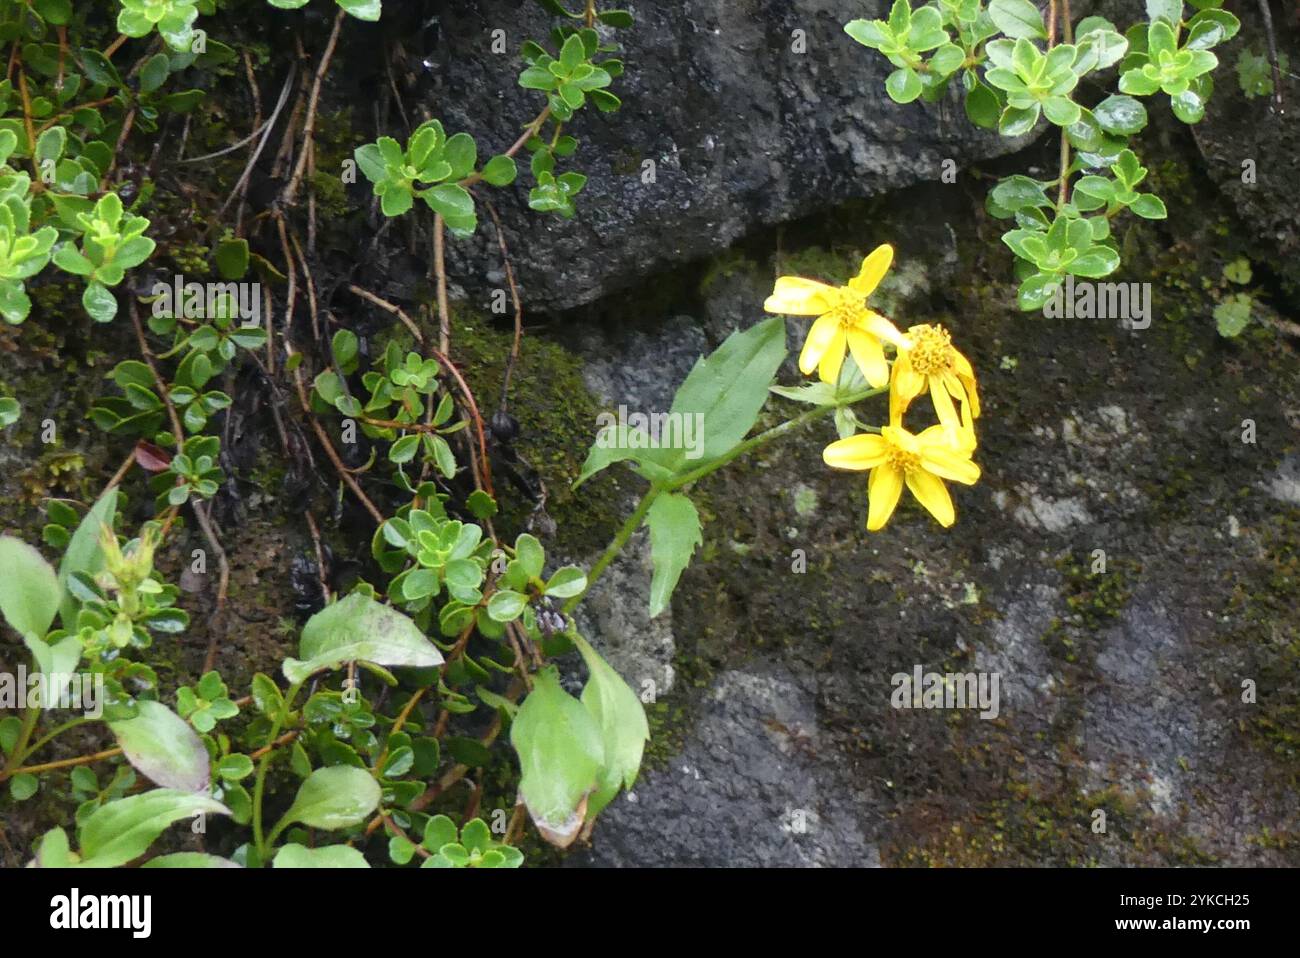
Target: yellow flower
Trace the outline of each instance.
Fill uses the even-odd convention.
[[[892,371],[890,402],[892,420],[896,421],[918,395],[927,388],[940,422],[951,429],[964,428],[953,404],[954,399],[960,400],[972,419],[979,416],[980,408],[974,372],[970,363],[951,343],[951,336],[942,326],[924,324],[911,327],[908,332],[908,342],[900,346]]]
[[[800,356],[800,369],[807,376],[816,368],[822,381],[834,384],[837,380],[847,349],[872,388],[881,388],[889,382],[889,368],[884,355],[882,339],[901,347],[907,341],[888,319],[867,308],[866,300],[877,287],[892,262],[893,248],[882,244],[864,259],[860,272],[845,286],[834,287],[813,280],[792,276],[778,277],[773,294],[765,301],[764,310],[775,313],[818,317],[810,329]]]
[[[974,448],[973,433],[955,432],[943,426],[932,426],[916,436],[898,425],[882,427],[880,434],[859,434],[834,442],[824,450],[824,461],[831,467],[850,470],[871,470],[868,482],[869,513],[867,527],[869,531],[879,531],[893,514],[905,483],[921,504],[946,528],[955,521],[954,506],[943,479],[971,485],[980,477],[980,468],[969,459]]]

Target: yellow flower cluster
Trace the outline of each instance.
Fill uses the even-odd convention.
[[[956,516],[944,479],[973,485],[981,471],[971,460],[976,444],[973,421],[981,412],[972,364],[951,344],[950,334],[940,325],[920,324],[902,334],[889,319],[869,308],[867,302],[893,263],[893,247],[882,244],[866,257],[857,276],[839,288],[801,277],[780,276],[764,307],[768,312],[815,317],[800,355],[799,367],[806,376],[816,370],[824,382],[836,384],[847,352],[872,388],[889,387],[890,423],[876,433],[862,433],[834,442],[824,450],[824,462],[835,468],[868,472],[868,529],[875,532],[884,526],[894,511],[904,485],[945,528],[952,525]],[[914,400],[928,390],[939,423],[915,435],[902,426],[902,417]],[[884,346],[893,348],[892,369]]]

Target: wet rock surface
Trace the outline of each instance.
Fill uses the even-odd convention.
[[[632,3],[636,27],[607,34],[622,45],[627,71],[612,87],[625,104],[615,115],[584,110],[568,128],[581,142],[573,162],[589,179],[578,201],[580,215],[572,221],[540,220],[526,208],[526,174],[513,189],[520,201],[500,204],[507,232],[529,240],[514,243],[514,265],[531,308],[560,309],[587,303],[670,267],[719,252],[750,231],[850,200],[939,179],[945,158],[961,165],[1007,152],[1009,144],[966,123],[959,99],[912,110],[887,109],[882,102],[887,63],[846,36],[841,26],[853,17],[882,15],[883,4],[864,5],[853,0],[813,0],[795,5],[779,0],[688,0],[675,4]],[[517,87],[497,56],[468,56],[469,51],[487,50],[493,29],[506,27],[512,52],[524,36],[545,36],[544,19],[531,4],[494,0],[441,12],[437,29],[426,36],[435,68],[418,96],[453,129],[481,128],[480,151],[505,149],[539,108],[540,97]],[[481,263],[498,259],[489,229],[478,241],[451,249],[459,277],[478,277]],[[478,297],[480,281],[471,279],[466,287]],[[488,286],[505,280],[488,276]]]

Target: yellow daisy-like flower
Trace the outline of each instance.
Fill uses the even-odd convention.
[[[921,504],[946,528],[955,522],[955,510],[944,479],[971,485],[980,477],[980,468],[969,459],[974,448],[973,433],[955,432],[943,426],[932,426],[916,436],[898,425],[882,427],[880,434],[859,434],[834,442],[824,450],[824,461],[832,467],[849,470],[870,470],[868,485],[869,511],[867,529],[875,532],[883,527],[894,511],[905,483]]]
[[[845,286],[836,287],[803,277],[785,276],[777,279],[773,293],[765,302],[764,309],[772,313],[818,317],[810,329],[800,356],[800,369],[807,376],[816,368],[823,382],[837,382],[847,349],[871,386],[878,389],[889,383],[889,370],[881,341],[888,341],[901,348],[908,342],[888,319],[867,308],[866,300],[877,287],[892,263],[893,248],[886,244],[878,247],[864,259],[860,272]]]
[[[972,419],[980,415],[979,401],[973,368],[970,363],[951,343],[951,336],[942,326],[923,324],[910,327],[907,337],[908,342],[900,347],[892,371],[890,400],[892,420],[896,421],[918,395],[928,389],[940,422],[951,429],[961,429],[962,424],[953,403],[954,399],[961,401]]]

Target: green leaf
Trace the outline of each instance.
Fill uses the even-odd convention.
[[[360,851],[346,845],[337,845],[314,848],[308,848],[300,844],[290,843],[282,847],[275,856],[272,862],[272,868],[369,868],[370,866]]]
[[[210,854],[193,852],[181,852],[160,856],[152,859],[140,867],[147,868],[179,869],[240,868],[238,864],[226,858]]]
[[[95,503],[78,525],[65,551],[58,570],[58,581],[64,592],[59,611],[62,626],[69,631],[75,628],[80,602],[66,590],[66,585],[72,574],[81,573],[92,577],[103,568],[103,554],[101,542],[101,532],[106,527],[111,530],[115,513],[117,494],[111,491]]]
[[[137,706],[138,714],[135,718],[108,723],[130,764],[146,777],[161,787],[206,794],[209,783],[209,757],[202,741],[188,723],[162,704],[155,701],[138,701]]]
[[[380,19],[382,12],[382,0],[337,0],[338,6],[357,19],[373,22]]]
[[[977,126],[987,129],[992,129],[996,127],[1001,110],[1001,106],[997,96],[991,88],[985,84],[977,81],[973,87],[968,91],[964,103],[965,111],[969,120]]]
[[[418,450],[421,439],[420,434],[410,434],[400,438],[390,446],[388,456],[391,462],[401,464],[411,461]]]
[[[482,170],[482,177],[485,181],[494,186],[504,186],[513,182],[517,175],[517,168],[514,160],[511,156],[499,155],[491,158]]]
[[[539,540],[530,534],[524,533],[518,536],[515,546],[516,556],[523,570],[530,579],[541,576],[545,560],[544,550]]]
[[[381,787],[368,771],[348,765],[315,769],[301,784],[291,806],[271,833],[272,838],[293,822],[300,823],[309,827],[332,830],[348,828],[365,822],[378,807],[381,799]]]
[[[226,239],[219,243],[215,252],[215,261],[220,276],[224,279],[233,281],[242,279],[246,275],[250,260],[248,240],[241,238]]]
[[[546,584],[544,592],[546,596],[555,598],[566,599],[579,595],[586,589],[588,580],[585,572],[577,566],[569,565],[559,569],[554,573]]]
[[[771,317],[747,329],[732,333],[714,353],[698,360],[674,397],[671,412],[702,417],[699,433],[703,436],[702,448],[666,450],[665,464],[676,470],[693,464],[686,455],[696,453],[695,458],[705,462],[728,452],[745,437],[753,426],[768,396],[768,388],[786,355],[785,323],[781,317]]]
[[[287,658],[282,669],[290,682],[300,682],[319,670],[336,668],[348,661],[363,660],[387,667],[427,668],[443,664],[443,657],[409,617],[361,593],[354,593],[313,615],[303,628],[299,652],[301,660]]]
[[[1102,128],[1108,133],[1120,136],[1131,136],[1141,131],[1147,124],[1147,112],[1142,103],[1130,96],[1120,94],[1110,96],[1092,109],[1093,115]]]
[[[116,297],[108,288],[98,281],[92,281],[85,289],[82,299],[83,306],[92,319],[102,323],[111,321],[116,315],[118,307]]]
[[[35,795],[39,788],[39,781],[35,775],[25,773],[21,773],[14,776],[9,783],[9,791],[13,800],[17,802],[25,801]]]
[[[574,636],[574,641],[591,674],[582,692],[581,700],[594,719],[600,730],[604,747],[604,758],[598,788],[589,799],[586,818],[591,821],[614,797],[621,787],[632,787],[638,774],[645,744],[649,737],[648,723],[642,703],[620,675],[580,636]]]
[[[491,619],[497,622],[506,623],[514,620],[522,613],[527,603],[527,598],[522,594],[509,590],[498,590],[492,594],[487,606],[487,612]]]
[[[62,126],[55,126],[46,130],[37,137],[34,158],[39,165],[57,161],[63,154],[67,138],[67,130]]]
[[[649,603],[651,619],[667,608],[681,574],[689,564],[695,548],[702,543],[700,519],[693,503],[685,495],[669,493],[660,495],[651,506],[647,514],[646,521],[650,528],[653,571]]]
[[[139,74],[140,92],[144,94],[149,94],[160,88],[167,79],[170,72],[170,57],[165,53],[158,53],[146,61]]]
[[[902,67],[893,71],[886,79],[886,91],[890,98],[901,104],[909,103],[917,99],[923,91],[923,84],[918,74],[910,68]]]
[[[1167,218],[1167,210],[1163,200],[1155,194],[1149,193],[1139,194],[1139,196],[1129,207],[1135,214],[1145,219],[1160,220]]]
[[[48,630],[59,608],[63,589],[55,571],[35,548],[15,538],[0,535],[0,610],[8,624],[24,637],[42,639]]]
[[[511,726],[511,741],[518,755],[521,771],[519,793],[540,833],[548,842],[562,848],[567,847],[578,835],[585,818],[588,797],[598,787],[604,760],[604,747],[600,727],[586,707],[562,689],[556,667],[548,666],[535,674],[533,689],[521,706]]]
[[[992,0],[989,6],[988,12],[995,25],[1009,38],[1045,39],[1047,34],[1042,16],[1037,7],[1029,0]]]
[[[1183,0],[1146,0],[1147,19],[1153,21],[1161,19],[1172,25],[1177,26],[1182,22]]]
[[[82,866],[108,868],[123,865],[145,853],[156,838],[170,825],[179,820],[207,814],[232,814],[226,806],[204,795],[168,789],[158,789],[110,802],[93,811],[80,828]]]

